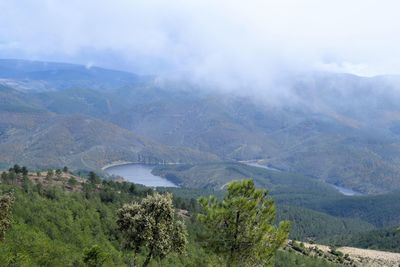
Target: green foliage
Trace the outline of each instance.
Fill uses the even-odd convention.
[[[46,176],[46,180],[47,178],[48,180],[52,178],[53,178],[54,174],[54,171],[51,169],[50,168],[47,172]]]
[[[142,186],[103,180],[96,187],[90,186],[84,187],[82,192],[69,192],[43,184],[35,185],[13,170],[2,174],[0,188],[3,192],[14,191],[13,220],[12,226],[7,232],[6,237],[0,244],[0,261],[2,266],[81,266],[100,263],[105,259],[103,266],[132,266],[133,249],[121,250],[121,243],[127,245],[126,239],[127,235],[121,236],[117,223],[117,210],[125,203],[141,203],[142,199],[155,191]],[[384,249],[397,251],[399,238],[397,232],[376,230],[358,234],[355,230],[358,223],[360,230],[368,230],[370,225],[360,221],[339,218],[297,207],[283,207],[277,206],[278,220],[288,219],[293,221],[293,235],[304,238],[315,236],[330,244],[348,244],[363,247]],[[201,209],[193,198],[205,194],[209,195],[213,191],[182,188],[170,188],[174,195],[172,201],[176,208],[185,208],[185,222],[189,233],[186,254],[170,253],[163,258],[155,256],[149,266],[220,266],[225,264],[220,255],[209,249],[203,238],[207,227],[196,220],[196,213]],[[275,259],[275,266],[336,266],[319,259],[278,250]],[[137,254],[138,263],[143,263],[151,250],[143,245]],[[215,227],[211,230],[210,235],[222,236],[223,227]],[[362,206],[358,201],[359,198],[345,198]],[[224,199],[219,190],[216,199]],[[347,236],[336,236],[340,231]],[[231,207],[236,203],[230,198]],[[172,232],[184,232],[174,228]],[[380,204],[389,203],[379,199]],[[179,243],[180,238],[170,242]],[[377,210],[379,206],[373,206],[373,210]],[[370,197],[360,197],[364,200]],[[268,197],[266,203],[271,203]],[[327,240],[322,236],[327,234]]]
[[[73,186],[77,185],[78,183],[77,179],[75,177],[71,176],[68,180],[68,185]]]
[[[199,219],[203,224],[205,228],[205,232],[201,239],[204,244],[205,248],[223,257],[229,266],[254,266],[270,264],[273,257],[277,249],[284,244],[288,236],[289,230],[289,222],[281,222],[278,227],[274,227],[275,215],[275,207],[273,202],[265,190],[256,189],[253,180],[244,180],[229,183],[227,187],[227,193],[222,202],[213,197],[200,199],[200,204],[203,209],[203,213],[199,215]]]
[[[24,165],[21,169],[21,173],[24,175],[28,175],[28,170]]]
[[[325,238],[324,242],[341,246],[351,246],[368,249],[382,250],[396,252],[400,252],[400,233],[396,227],[392,228],[377,229],[358,233],[354,233],[347,235],[342,235],[332,236]]]
[[[309,199],[316,196],[327,197],[341,196],[338,192],[330,186],[325,183],[310,178],[302,175],[286,172],[274,171],[262,168],[251,166],[236,162],[214,162],[210,163],[175,165],[159,165],[153,171],[154,174],[169,178],[173,177],[177,182],[185,187],[193,188],[219,190],[232,180],[245,179],[248,177],[252,177],[256,185],[260,187],[268,188],[273,196],[279,197],[281,195],[288,196],[295,196],[300,195]]]
[[[17,164],[16,164],[12,167],[14,168],[10,168],[9,171],[13,171],[12,170],[16,173],[17,173],[17,174],[21,172],[21,167]]]
[[[399,192],[386,194],[362,196],[343,197],[334,199],[321,199],[307,206],[312,209],[327,213],[336,217],[357,218],[379,227],[387,227],[398,226],[400,219],[400,211],[399,206],[400,200],[400,196]]]
[[[23,167],[19,166],[21,165],[15,164],[13,167],[9,168],[9,172],[14,172],[16,174],[28,175],[28,170],[26,166],[21,166]]]
[[[1,173],[1,180],[2,182],[6,182],[8,180],[8,176],[7,171],[6,173],[5,171]]]
[[[14,201],[14,198],[12,194],[8,193],[1,196],[0,197],[0,241],[3,241],[5,237],[6,232],[11,226],[13,220],[12,219],[12,209]]]
[[[283,220],[287,220],[291,222],[291,226],[290,239],[309,241],[316,241],[320,242],[328,237],[338,235],[348,235],[372,230],[376,227],[368,223],[358,219],[340,218],[323,213],[300,207],[280,205],[277,206],[277,221]]]
[[[94,245],[88,249],[86,248],[84,251],[83,261],[87,267],[97,267],[106,266],[106,262],[108,258],[108,256],[98,245]]]
[[[117,222],[118,228],[123,234],[125,241],[125,248],[133,249],[135,256],[143,246],[148,249],[148,253],[142,266],[147,266],[152,258],[157,258],[162,259],[171,252],[175,252],[179,254],[184,253],[187,243],[187,234],[185,226],[183,222],[175,219],[175,211],[172,202],[172,195],[167,193],[163,195],[157,193],[150,195],[145,198],[139,203],[125,204],[122,208],[118,210],[118,217]],[[136,264],[136,256],[135,258],[135,266]]]
[[[276,254],[275,263],[275,267],[337,267],[342,266],[337,264],[329,262],[321,258],[311,257],[300,254],[295,253],[282,250],[278,250]]]
[[[94,185],[99,184],[101,181],[100,177],[98,177],[98,176],[95,172],[91,171],[90,173],[89,171],[88,180],[92,185]]]
[[[65,173],[68,173],[69,171],[67,166],[64,166],[62,171]]]
[[[113,266],[119,266],[124,265],[124,259],[118,249],[118,238],[116,234],[115,216],[116,204],[104,205],[96,194],[90,199],[86,199],[82,193],[68,193],[56,188],[43,188],[35,187],[28,193],[13,186],[15,193],[15,200],[13,211],[14,222],[12,227],[7,233],[5,241],[0,244],[0,262],[5,262],[4,266],[83,266],[83,256],[82,252],[85,248],[89,248],[96,244],[100,245],[102,251],[107,251]],[[9,186],[2,186],[9,190]]]

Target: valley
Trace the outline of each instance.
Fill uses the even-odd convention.
[[[158,1],[97,0],[79,1],[42,0],[0,1],[0,209],[0,267],[330,267],[400,267],[400,56],[398,52],[400,43],[400,2],[394,0],[378,1],[324,1],[314,0],[284,1]]]
[[[88,69],[78,65],[24,61],[0,60],[0,168],[6,170],[17,163],[39,171],[67,166],[83,186],[78,191],[85,195],[85,174],[95,172],[105,179],[104,186],[108,189],[102,193],[101,185],[94,191],[104,202],[116,198],[118,190],[108,188],[106,183],[122,182],[121,177],[145,190],[149,187],[162,192],[172,192],[184,210],[199,197],[209,195],[221,197],[230,181],[252,178],[257,187],[267,189],[277,206],[277,221],[287,220],[293,223],[289,237],[302,242],[317,242],[323,245],[337,245],[399,252],[400,248],[397,239],[399,234],[394,230],[400,220],[400,149],[397,125],[400,121],[400,111],[395,103],[400,98],[394,90],[398,86],[384,77],[369,79],[343,74],[312,73],[301,77],[290,77],[290,90],[297,98],[296,103],[274,105],[250,95],[239,95],[214,88],[202,88],[183,81],[158,80],[154,77],[96,68]],[[347,99],[361,90],[369,96],[353,103]],[[373,88],[386,88],[385,94],[373,90]],[[55,186],[62,187],[68,182],[60,180]],[[358,112],[368,106],[368,113]],[[42,178],[44,186],[50,182]],[[312,102],[305,104],[306,98]]]
[[[298,100],[294,103],[272,105],[261,99],[256,100],[250,95],[239,95],[227,93],[217,88],[200,88],[189,83],[174,81],[159,81],[153,77],[144,77],[103,69],[88,70],[78,65],[51,64],[38,62],[3,60],[0,86],[0,145],[3,152],[0,156],[0,163],[11,164],[18,158],[22,163],[31,166],[66,164],[74,168],[87,168],[98,170],[105,165],[118,160],[135,161],[140,157],[143,162],[159,163],[163,162],[178,163],[212,162],[216,160],[229,161],[242,161],[258,159],[261,165],[273,166],[277,169],[301,174],[361,193],[373,194],[386,193],[400,188],[399,175],[399,137],[396,132],[400,111],[395,103],[400,98],[395,91],[397,84],[388,77],[368,79],[350,75],[317,73],[296,77],[287,77],[291,81],[283,83]],[[43,136],[50,142],[58,142],[60,146],[86,138],[87,147],[81,146],[71,149],[65,154],[46,156],[45,151],[37,150],[37,154],[24,152],[23,147],[35,151],[34,146],[42,148]],[[347,100],[362,90],[364,95],[355,104]],[[49,131],[61,131],[66,138],[54,140],[58,136]],[[110,132],[120,136],[111,140]],[[98,73],[110,79],[97,78]],[[67,126],[73,120],[77,127]],[[37,138],[30,139],[32,130]],[[93,127],[104,130],[92,132]],[[339,98],[341,105],[333,103]],[[119,81],[110,85],[114,78]],[[305,105],[306,98],[312,102]],[[38,88],[37,83],[46,85]],[[127,144],[128,140],[138,140]],[[375,99],[374,104],[368,99]]]

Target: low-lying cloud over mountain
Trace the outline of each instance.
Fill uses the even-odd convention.
[[[261,90],[282,90],[271,85],[277,74],[290,71],[328,70],[369,76],[377,74],[400,73],[400,62],[398,52],[400,31],[397,11],[400,7],[398,1],[346,1],[342,0],[331,2],[313,0],[295,1],[162,1],[158,0],[142,1],[117,0],[112,2],[103,0],[79,1],[26,1],[1,1],[0,34],[0,58],[22,58],[81,63],[88,66],[97,65],[127,70],[132,72],[182,77],[214,83],[227,88],[257,88]]]

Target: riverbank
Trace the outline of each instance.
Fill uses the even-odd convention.
[[[109,168],[121,165],[132,164],[139,164],[139,162],[122,161],[115,161],[102,167],[101,170],[104,171]]]
[[[176,163],[172,162],[162,163],[147,164],[142,162],[124,161],[115,161],[102,167],[101,170],[104,171],[108,168],[114,167],[122,165],[133,164],[151,165],[155,166],[156,165],[174,165],[185,164],[183,163]]]

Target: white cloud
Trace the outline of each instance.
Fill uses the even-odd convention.
[[[316,69],[342,71],[369,76],[384,73],[400,73],[400,32],[399,1],[355,0],[351,1],[289,0],[218,1],[204,0],[199,1],[125,0],[108,1],[104,0],[70,1],[54,0],[29,0],[14,1],[0,0],[0,9],[2,13],[0,20],[0,57],[8,57],[80,62],[126,69],[134,72],[184,75],[218,82],[228,86],[252,84],[263,84],[278,73],[290,70],[305,71]]]

